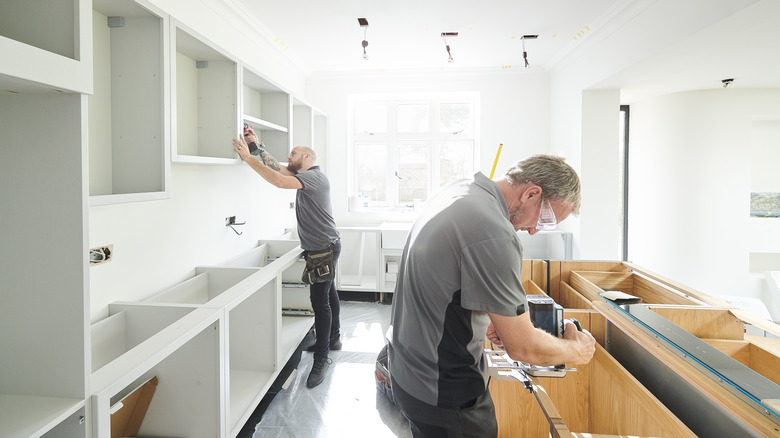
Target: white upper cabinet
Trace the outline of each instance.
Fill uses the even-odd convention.
[[[291,120],[291,99],[290,94],[286,92],[249,68],[244,66],[243,71],[242,116],[243,122],[252,126],[258,137],[272,156],[281,162],[286,162],[291,148],[289,131]]]
[[[91,49],[91,2],[86,0],[58,1],[2,0],[0,6],[0,84],[4,90],[14,93],[29,92],[34,90],[52,92],[81,92],[88,93],[92,91]]]
[[[89,98],[89,192],[91,205],[158,199],[168,197],[168,161],[170,122],[169,99],[169,78],[168,21],[163,14],[130,0],[94,0],[93,5],[93,35],[94,92]]]
[[[240,160],[232,149],[232,138],[239,136],[238,99],[238,73],[236,60],[196,33],[178,22],[171,22],[171,45],[175,48],[175,61],[172,65],[173,87],[173,113],[175,117],[172,156],[172,162],[178,162],[217,164],[239,164]]]

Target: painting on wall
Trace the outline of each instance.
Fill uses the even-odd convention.
[[[751,192],[750,213],[751,217],[769,217],[776,218],[780,217],[780,193],[767,193],[765,192],[759,193]]]

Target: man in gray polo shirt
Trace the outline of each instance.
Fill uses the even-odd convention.
[[[276,159],[269,154],[259,142],[257,153],[261,160],[253,159],[247,141],[258,144],[256,136],[252,130],[245,131],[245,138],[233,139],[234,149],[248,165],[267,181],[279,188],[296,189],[296,209],[297,227],[302,249],[306,251],[317,251],[333,249],[333,266],[337,263],[341,248],[340,235],[333,218],[331,201],[329,180],[320,167],[315,165],[316,157],[315,153],[311,148],[298,146],[293,148],[289,155],[287,167],[281,167]],[[328,356],[329,350],[337,350],[341,348],[340,333],[340,306],[338,294],[333,280],[317,281],[310,285],[310,298],[315,317],[315,327],[316,341],[310,350],[314,352],[314,360],[311,371],[307,379],[307,387],[312,388],[320,384],[324,378],[331,362]]]
[[[574,170],[558,157],[541,155],[529,158],[510,168],[501,179],[493,181],[478,172],[471,180],[460,180],[450,184],[429,200],[410,232],[402,255],[392,309],[392,338],[388,349],[394,399],[410,422],[414,437],[488,437],[497,435],[495,412],[489,392],[486,366],[482,353],[486,337],[506,350],[513,359],[539,365],[553,365],[565,363],[587,363],[593,356],[595,340],[587,331],[578,332],[572,323],[567,324],[563,340],[533,327],[528,313],[525,292],[521,283],[522,247],[516,232],[522,230],[535,235],[538,226],[550,228],[573,212],[578,213],[580,200],[580,182]]]

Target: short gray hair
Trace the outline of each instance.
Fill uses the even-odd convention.
[[[505,171],[505,178],[512,184],[532,183],[541,187],[544,198],[550,200],[572,205],[572,213],[579,214],[581,191],[580,179],[574,169],[565,162],[564,158],[556,156],[539,154],[532,156],[524,160],[520,161]]]

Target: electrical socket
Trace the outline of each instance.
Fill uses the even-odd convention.
[[[89,251],[89,262],[90,266],[106,263],[112,260],[113,256],[113,244],[109,244],[109,245],[92,248]]]

